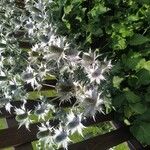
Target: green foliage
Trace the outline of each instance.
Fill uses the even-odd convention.
[[[150,123],[148,122],[138,122],[134,124],[131,128],[131,130],[134,136],[136,136],[138,140],[145,143],[150,144],[150,139],[149,141],[150,137]]]
[[[149,28],[150,20],[150,0],[94,0],[90,1],[82,0],[57,0],[52,7],[54,22],[58,27],[57,32],[68,37],[69,39],[77,44],[81,50],[86,48],[91,47],[92,49],[97,48],[102,55],[101,57],[107,57],[111,58],[114,65],[112,72],[112,79],[108,89],[112,96],[113,107],[121,114],[118,118],[127,119],[132,126],[131,130],[136,137],[142,142],[149,145],[149,135],[146,133],[150,133],[149,124],[145,122],[138,121],[141,117],[150,121],[149,115],[145,115],[150,108],[150,43],[150,26]]]
[[[144,35],[139,34],[135,34],[129,42],[130,45],[139,45],[149,42],[150,40],[149,38],[142,36]]]

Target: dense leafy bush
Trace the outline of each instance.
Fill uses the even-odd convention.
[[[111,72],[112,78],[112,84],[109,88],[110,93],[111,91],[112,102],[115,109],[120,115],[120,119],[122,120],[126,119],[132,125],[131,130],[134,136],[142,142],[146,144],[150,144],[150,98],[150,29],[150,0],[94,0],[90,1],[86,0],[56,0],[51,7],[53,14],[54,23],[58,26],[57,33],[67,36],[71,40],[73,39],[76,44],[78,45],[81,50],[86,50],[84,49],[90,47],[93,49],[97,48],[102,57],[106,56],[112,59],[114,66]]]

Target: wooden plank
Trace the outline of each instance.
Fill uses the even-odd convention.
[[[130,150],[140,150],[144,149],[144,148],[140,142],[132,135],[132,139],[129,141],[127,141],[128,147],[129,145]],[[126,124],[116,121],[112,121],[112,122],[115,127],[115,128],[119,129],[118,128],[126,126],[124,125]]]
[[[15,115],[14,113],[14,109],[12,109],[16,107],[18,108],[24,103],[21,101],[13,101],[11,102],[10,102],[13,107],[11,110],[11,114],[7,111],[6,110],[3,106],[3,108],[0,108],[0,118],[3,117],[7,118]],[[71,98],[71,99],[70,101],[66,101],[62,103],[61,104],[59,99],[56,99],[54,102],[53,100],[53,104],[56,106],[54,107],[60,107],[64,108],[71,107],[76,101],[76,99],[75,98]],[[36,106],[40,103],[42,102],[39,100],[27,100],[27,103],[25,104],[25,108],[29,110],[33,110],[35,109],[35,105]],[[48,101],[52,100],[52,99],[56,97],[51,97],[47,99],[49,100]]]
[[[40,123],[30,124],[30,131],[28,131],[23,125],[19,130],[17,126],[6,129],[0,130],[0,148],[3,148],[11,146],[15,146],[27,143],[33,141],[37,139],[36,135],[38,131],[38,127],[36,126],[40,126]],[[111,114],[104,115],[102,114],[97,114],[97,117],[95,122],[92,117],[85,120],[82,122],[84,126],[87,126],[94,125],[101,122],[108,121],[112,120],[113,115]],[[54,121],[50,121],[50,125],[53,126],[57,126],[59,123],[59,121],[57,120],[52,120]],[[8,138],[7,139],[7,140],[4,139]]]
[[[41,83],[43,84],[41,90],[40,88],[41,91],[46,90],[51,90],[56,88],[48,86],[49,85],[55,86],[57,82],[57,80],[45,80]],[[31,85],[32,84],[25,84],[24,87],[27,92],[36,91],[38,90],[34,90]]]
[[[18,123],[15,119],[14,117],[8,117],[10,118],[6,118],[6,120],[8,128],[13,127],[18,125]]]
[[[18,108],[24,103],[21,101],[13,101],[11,102],[10,102],[13,107],[11,110],[11,114],[7,111],[6,110],[3,106],[3,108],[0,108],[0,113],[1,111],[0,116],[0,117],[4,117],[7,118],[11,117],[15,115],[14,113],[14,109],[13,108],[17,107]],[[36,105],[37,107],[38,103],[42,103],[41,102],[32,100],[28,100],[26,104],[25,103],[25,107],[29,110],[31,110],[35,108]]]
[[[114,131],[101,135],[99,135],[90,139],[85,140],[81,142],[69,145],[68,150],[104,150],[108,149],[112,147],[120,144],[131,139],[132,139],[131,133],[129,131],[127,127],[122,127],[124,128],[120,128]],[[63,150],[63,148],[61,148],[58,150]]]
[[[14,150],[33,150],[33,148],[31,143],[27,143],[23,144],[19,146],[14,147]]]
[[[18,146],[14,147],[14,150],[33,150],[32,145],[31,143],[25,143],[25,144]],[[6,120],[8,127],[9,129],[9,127],[13,127],[18,125],[18,122],[14,119],[16,118],[9,117],[11,118],[7,118]]]
[[[11,127],[7,129],[0,130],[0,148],[4,148],[12,146],[18,146],[23,144],[28,143],[37,139],[36,135],[38,131],[38,126],[40,126],[40,123],[34,123],[36,124],[31,124],[30,127],[30,131],[25,128],[25,126],[22,126],[22,127],[18,129],[18,126],[12,127]],[[51,121],[51,123],[49,123],[53,126],[54,124],[54,126],[58,124],[59,123],[57,119],[56,121]]]

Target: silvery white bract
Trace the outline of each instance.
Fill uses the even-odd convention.
[[[19,128],[23,125],[25,125],[28,130],[29,130],[29,126],[31,122],[32,124],[32,121],[29,116],[30,116],[31,112],[32,111],[28,111],[25,107],[25,103],[20,107],[22,108],[16,108],[14,109],[16,116],[16,118],[19,123]]]
[[[71,132],[71,134],[75,133],[76,131],[81,135],[83,136],[82,131],[83,128],[86,128],[82,125],[81,120],[82,122],[82,114],[76,115],[72,112],[70,112],[67,116],[68,121],[67,124],[68,130],[72,131]]]
[[[67,149],[68,145],[68,142],[72,142],[71,141],[68,136],[69,135],[68,131],[63,129],[61,125],[58,130],[57,128],[55,131],[54,140],[54,141],[58,146],[59,149],[61,146],[66,149]]]
[[[50,148],[52,149],[54,147],[52,147],[54,143],[53,129],[54,128],[50,126],[49,123],[49,122],[44,123],[46,124],[42,123],[41,122],[41,126],[37,127],[39,128],[39,132],[37,133],[37,137],[39,140],[39,142],[45,142],[45,147],[44,145],[45,150],[47,148],[51,149]]]
[[[53,105],[49,104],[45,102],[40,103],[42,104],[37,104],[39,105],[35,107],[35,113],[38,117],[39,120],[42,119],[44,120],[46,116],[47,116],[49,111],[51,110],[55,110],[54,109]]]
[[[10,113],[14,112],[20,127],[24,125],[28,130],[31,123],[33,123],[32,116],[36,116],[38,121],[42,121],[41,126],[39,126],[39,132],[37,133],[37,137],[44,147],[43,149],[53,149],[61,147],[68,149],[68,143],[71,141],[69,136],[77,132],[84,137],[84,127],[81,121],[89,116],[94,118],[97,112],[101,113],[105,111],[104,107],[105,102],[104,100],[106,96],[104,86],[107,82],[109,70],[112,68],[111,61],[98,54],[99,50],[93,50],[90,48],[84,52],[80,50],[79,46],[66,36],[65,37],[58,34],[57,23],[54,22],[51,12],[51,8],[56,1],[50,0],[25,0],[25,6],[21,7],[17,5],[14,1],[2,0],[0,3],[1,20],[0,31],[1,32],[0,37],[0,108],[5,106],[5,109]],[[33,91],[38,93],[40,97],[38,100],[38,104],[30,110],[27,109],[26,103],[30,98],[30,94],[26,87],[30,87]],[[41,90],[43,86],[52,88],[56,95],[51,100],[45,96],[43,97]],[[56,85],[50,85],[43,81],[52,76],[56,81]],[[21,101],[23,104],[19,107],[13,107],[13,101]],[[66,109],[67,108],[59,107],[64,103],[69,103],[73,106]],[[49,121],[60,121],[55,126],[51,126]],[[100,56],[102,61],[99,60]]]

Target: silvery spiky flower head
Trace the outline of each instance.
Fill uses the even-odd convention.
[[[56,37],[52,38],[50,42],[49,47],[47,47],[47,50],[45,55],[44,56],[45,59],[48,60],[55,60],[57,63],[58,65],[60,62],[60,60],[65,58],[65,53],[63,52],[67,49],[68,49],[69,44],[67,43],[65,38],[61,37]]]
[[[74,49],[68,49],[70,50],[66,51],[65,55],[66,54],[67,63],[68,61],[70,65],[74,68],[76,68],[79,63],[80,63],[81,59],[79,55],[81,52]]]
[[[16,119],[19,123],[19,129],[22,125],[26,125],[25,126],[28,130],[29,128],[30,123],[32,123],[32,120],[29,118],[31,111],[28,111],[25,107],[25,101],[22,106],[20,107],[22,108],[16,108],[14,109],[16,116],[17,114]]]
[[[90,116],[94,117],[97,111],[102,112],[102,107],[103,101],[100,96],[101,96],[101,93],[98,93],[98,90],[94,88],[95,89],[90,89],[86,91],[84,96],[82,104],[81,104],[84,108],[85,109],[84,114],[86,116]]]
[[[10,103],[10,98],[8,97],[0,97],[0,108],[4,106],[5,106],[6,112],[7,110],[10,114],[12,106]]]
[[[82,61],[81,61],[83,66],[86,67],[90,67],[92,65],[97,63],[97,60],[96,60],[99,56],[100,55],[96,55],[96,51],[92,52],[91,48],[89,51],[90,52],[84,52],[82,57]]]
[[[81,135],[83,136],[82,131],[83,128],[86,128],[82,125],[81,120],[82,122],[82,114],[75,115],[72,111],[67,115],[67,121],[68,119],[67,124],[67,126],[71,133],[72,134],[76,132],[76,131]]]
[[[56,85],[56,89],[58,93],[58,95],[60,98],[61,102],[65,101],[70,100],[70,98],[75,96],[75,86],[72,80],[71,79],[65,80],[63,79],[59,81],[58,82]]]
[[[36,74],[33,68],[31,68],[30,64],[26,69],[27,70],[23,72],[23,79],[28,85],[30,83],[33,88],[34,88],[34,87],[39,85],[36,79],[37,72]]]
[[[26,25],[25,26],[28,32],[28,35],[31,36],[34,34],[34,31],[36,28],[34,24],[34,21],[30,18],[26,21]]]
[[[39,105],[35,107],[35,113],[38,117],[39,121],[42,117],[43,121],[44,119],[48,114],[49,111],[54,108],[52,105],[45,102],[40,103],[42,104],[37,104]]]
[[[55,129],[54,141],[58,146],[59,149],[61,146],[66,149],[68,149],[68,142],[70,142],[71,141],[68,136],[69,132],[68,131],[63,129],[61,125],[60,125],[59,129]]]
[[[90,67],[91,68],[85,69],[85,70],[89,79],[90,79],[90,82],[97,82],[95,83],[100,84],[102,80],[105,80],[104,74],[103,76],[105,70],[101,68],[102,67],[98,65],[94,65]]]
[[[54,139],[53,134],[53,127],[50,126],[49,122],[45,122],[47,123],[41,123],[41,126],[37,127],[39,128],[39,132],[37,133],[37,137],[39,140],[39,142],[44,142],[44,143],[45,147],[44,145],[45,149],[47,146],[50,147],[51,147],[54,142],[54,141],[53,137]]]
[[[40,98],[39,103],[32,111],[25,108],[25,102],[20,108],[18,107],[14,109],[16,115],[16,119],[19,123],[19,128],[24,124],[28,130],[29,128],[29,124],[33,122],[31,119],[31,113],[38,116],[38,120],[47,121],[51,116],[53,120],[57,119],[61,121],[59,123],[60,127],[53,127],[47,122],[41,124],[37,136],[40,142],[45,144],[43,149],[52,149],[56,146],[60,147],[61,146],[67,149],[68,142],[70,142],[69,135],[77,132],[82,135],[82,130],[84,127],[82,124],[83,117],[88,116],[92,116],[94,117],[97,111],[102,111],[102,107],[103,101],[100,95],[101,91],[95,87],[100,87],[101,80],[105,80],[104,73],[107,72],[111,67],[111,62],[105,59],[101,61],[98,60],[99,55],[97,55],[96,51],[92,52],[91,48],[88,52],[81,53],[78,47],[73,42],[69,43],[67,38],[57,34],[60,32],[57,28],[57,23],[54,27],[55,22],[53,16],[50,12],[50,8],[56,4],[56,2],[49,0],[25,0],[25,9],[21,10],[16,8],[14,4],[13,5],[14,0],[11,0],[11,3],[2,9],[4,12],[4,20],[2,17],[2,23],[0,26],[1,35],[0,52],[0,75],[5,77],[0,78],[0,94],[2,95],[0,99],[0,106],[5,107],[7,111],[11,112],[12,104],[11,100],[19,100],[24,101],[29,98],[27,91],[24,85],[28,84],[31,85],[33,90],[37,89],[39,91],[33,91],[38,93],[42,86],[53,87],[57,91],[57,95],[56,99],[60,98],[60,103],[66,101],[66,100],[71,101],[71,97],[74,97],[76,101],[72,108],[70,113],[68,115],[66,109],[57,107],[57,109],[50,105],[49,101]],[[45,84],[45,80],[50,75],[54,75],[58,82],[56,86]],[[22,41],[28,42],[34,46],[26,51],[20,48]],[[8,54],[8,58],[4,56],[6,51],[13,53],[13,55]],[[13,35],[19,32],[22,34],[19,38]],[[6,21],[11,18],[9,23]],[[7,0],[3,0],[4,3]],[[50,5],[52,2],[54,5]],[[43,94],[44,92],[39,92]]]

